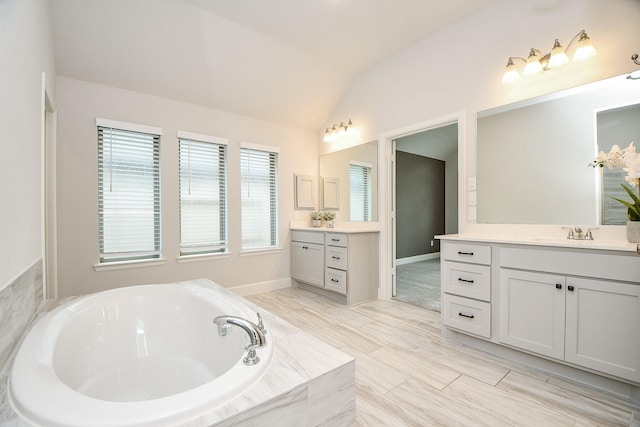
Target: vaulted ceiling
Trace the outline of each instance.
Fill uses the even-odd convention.
[[[368,68],[401,50],[408,47],[485,6],[492,0],[299,0],[51,0],[57,73],[62,76],[99,83],[183,101],[212,108],[316,131],[320,128],[354,78]]]

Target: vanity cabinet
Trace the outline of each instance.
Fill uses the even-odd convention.
[[[605,280],[508,269],[500,269],[500,342],[543,355],[634,381],[640,382],[640,285]]]
[[[325,252],[324,239],[324,233],[319,233],[300,231],[294,231],[292,234],[292,266],[291,277],[317,287],[324,287],[324,256]]]
[[[303,289],[308,285],[314,285],[308,289],[349,305],[377,298],[378,294],[378,232],[362,232],[315,231],[292,230],[292,277]]]
[[[635,401],[640,401],[640,257],[635,244],[628,244],[623,240],[566,241],[555,238],[525,239],[515,235],[490,237],[471,235],[442,236],[441,255],[443,308],[441,316],[443,325],[442,333],[447,339],[474,347],[616,393],[626,394]]]
[[[443,242],[441,248],[442,302],[442,311],[443,323],[450,327],[487,338],[491,337],[491,246],[457,242]]]

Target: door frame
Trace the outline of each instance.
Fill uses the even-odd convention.
[[[378,291],[379,299],[391,300],[395,279],[395,175],[394,140],[405,136],[456,123],[458,127],[458,229],[461,233],[464,227],[466,199],[465,185],[467,169],[465,163],[467,158],[466,141],[465,110],[453,113],[385,132],[379,135],[378,152],[379,178],[379,219],[381,228],[380,239],[380,258],[379,269],[380,285]]]

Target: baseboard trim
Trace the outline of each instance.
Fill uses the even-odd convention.
[[[402,265],[416,262],[421,261],[438,258],[440,257],[440,252],[433,252],[435,253],[424,254],[415,256],[396,259],[395,265]]]
[[[231,291],[241,296],[245,296],[279,289],[288,288],[292,287],[291,278],[285,278],[268,281],[260,282],[245,285],[241,285],[227,288]]]

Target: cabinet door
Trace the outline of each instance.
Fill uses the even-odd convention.
[[[566,352],[565,359],[570,362],[636,382],[640,381],[640,285],[636,285],[600,280],[569,277],[567,281],[566,308]]]
[[[543,355],[559,359],[564,359],[565,299],[565,276],[550,274],[508,269],[503,268],[500,272],[499,293],[499,340],[503,343]]]
[[[324,287],[324,245],[300,242],[292,242],[292,259],[291,276],[295,279],[315,286]]]

